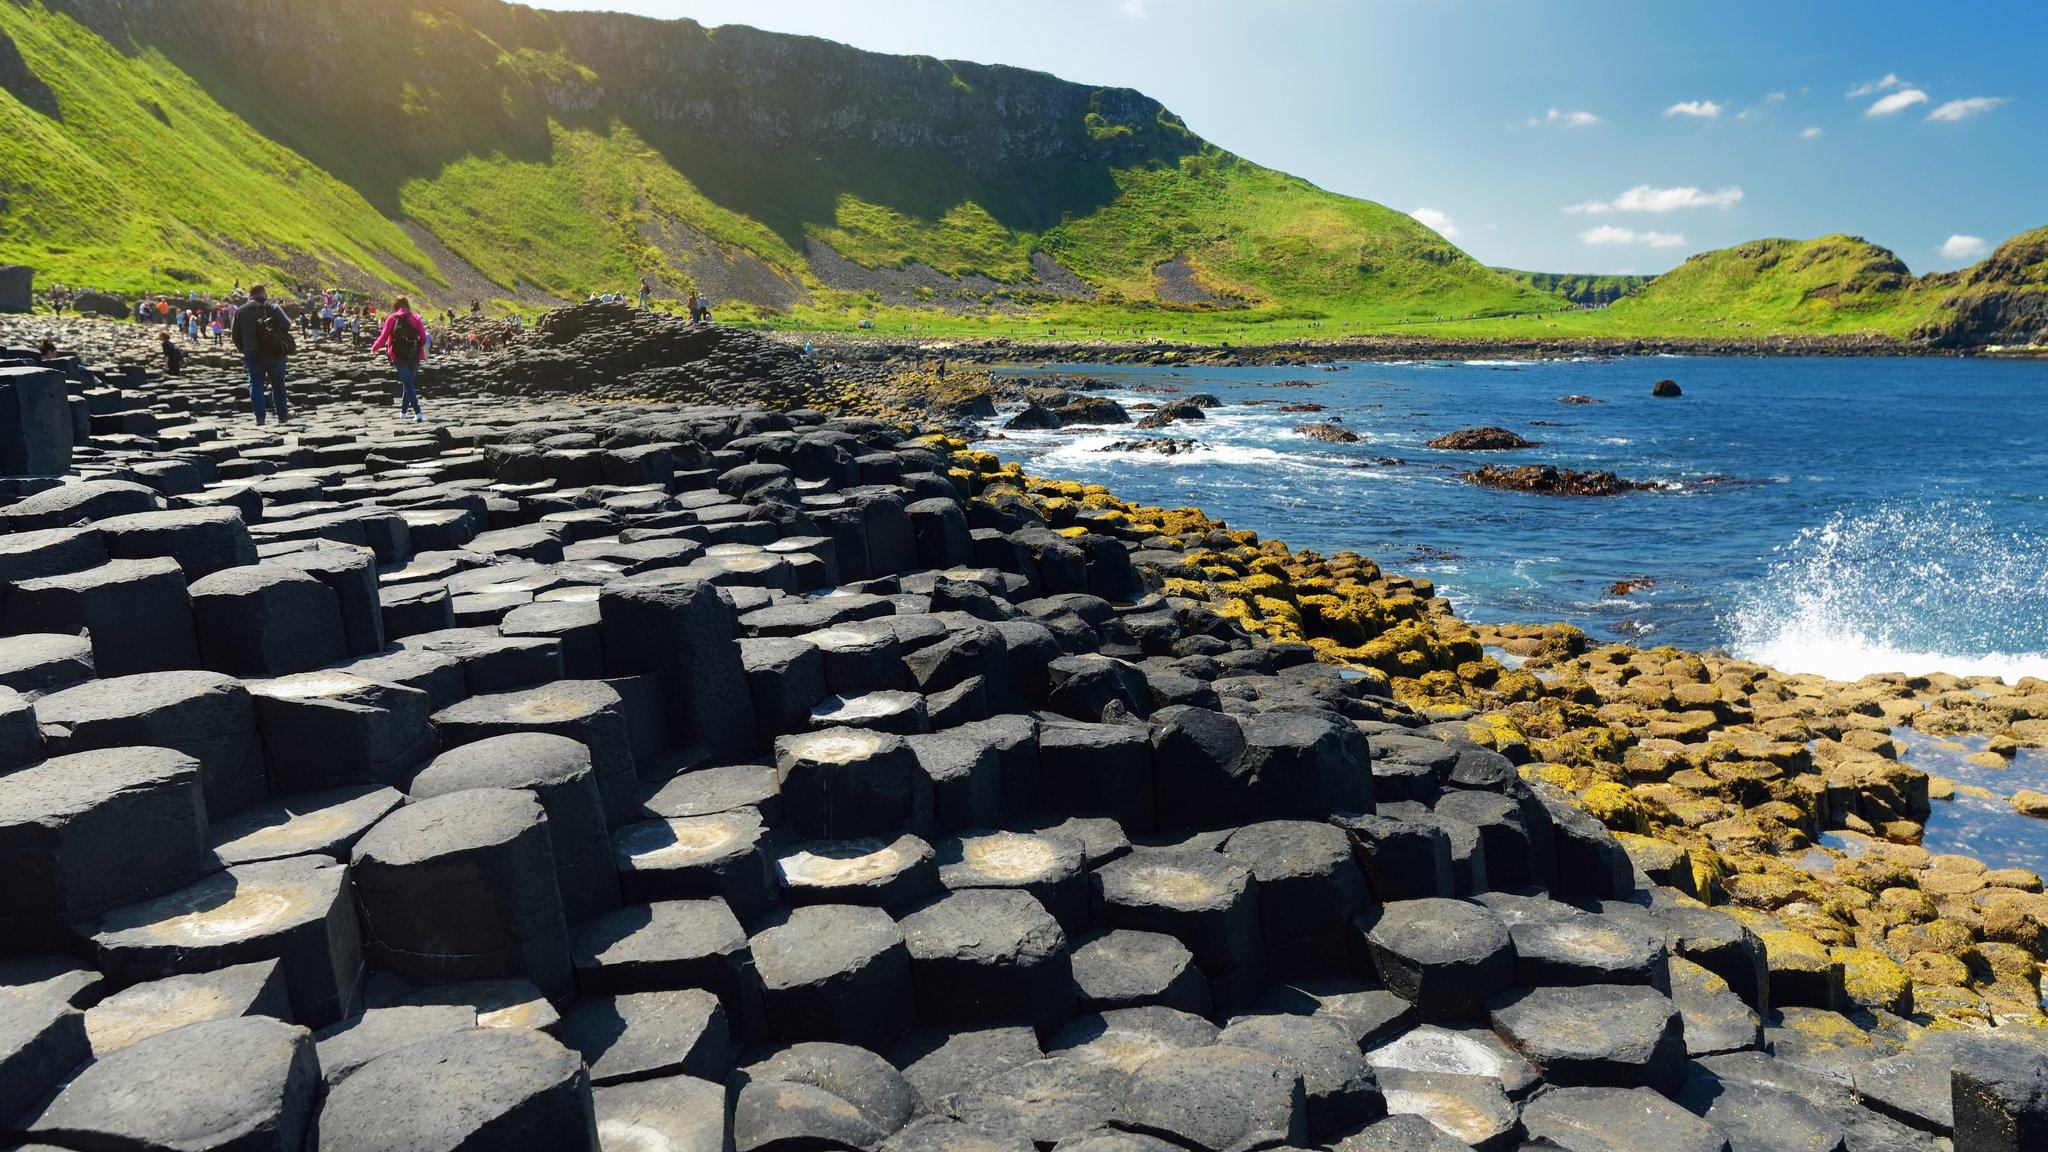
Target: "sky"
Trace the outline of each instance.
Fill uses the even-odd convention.
[[[1960,4],[1719,1],[1588,6],[1477,0],[1039,0],[540,0],[540,7],[612,9],[822,36],[869,50],[1033,67],[1088,85],[1134,87],[1163,102],[1205,138],[1250,160],[1414,214],[1488,264],[1557,272],[1662,272],[1695,252],[1762,237],[1851,233],[1893,249],[1916,273],[1965,266],[2014,233],[2048,224],[2048,67],[2048,5],[2029,0]]]

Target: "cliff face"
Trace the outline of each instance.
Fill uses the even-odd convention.
[[[1954,282],[1954,295],[1947,305],[1949,315],[1916,335],[1942,346],[1964,348],[1991,345],[2048,345],[2048,228],[2040,228],[2007,240],[1982,262],[1946,277]]]
[[[1032,164],[1127,165],[1185,154],[1203,145],[1160,103],[1129,89],[1093,88],[1023,69],[871,53],[816,38],[602,12],[544,12],[491,0],[449,0],[404,6],[377,0],[330,0],[314,6],[264,0],[54,0],[53,5],[114,41],[159,48],[241,93],[251,117],[291,131],[287,143],[314,154],[322,150],[318,127],[447,115],[452,123],[425,126],[428,139],[458,129],[471,142],[523,135],[537,112],[579,121],[600,113],[622,116],[658,144],[683,139],[737,150],[944,154],[976,177],[1011,175]],[[394,139],[397,153],[421,152],[410,139]]]
[[[1094,89],[1021,69],[874,54],[816,39],[766,33],[739,26],[710,33],[693,22],[581,13],[548,17],[569,58],[593,68],[602,82],[553,96],[559,102],[610,101],[651,122],[674,124],[698,136],[735,147],[784,148],[801,144],[835,150],[944,151],[976,174],[996,175],[1028,164],[1078,162],[1123,166],[1192,147],[1198,143],[1161,104],[1130,89]]]

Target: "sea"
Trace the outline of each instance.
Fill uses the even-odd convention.
[[[1120,497],[1168,507],[1190,506],[1298,548],[1364,553],[1390,572],[1429,578],[1465,620],[1574,624],[1600,640],[1723,651],[1785,670],[1850,680],[1879,671],[2048,678],[2048,361],[1947,358],[1640,357],[1538,361],[1459,360],[1250,367],[1047,365],[1000,370],[1034,384],[1079,384],[1131,406],[1208,394],[1221,402],[1202,419],[1142,433],[1127,425],[1048,432],[997,431],[981,444],[1043,476],[1105,484]],[[1922,842],[1933,852],[1966,852],[1994,866],[2048,867],[2048,822],[2016,815],[2004,798],[2020,788],[2048,789],[2048,750],[2023,750],[2001,770],[1970,763],[1984,739],[1938,740],[1901,728],[1906,762],[1987,792],[1936,805]],[[1612,497],[1547,496],[1480,488],[1463,477],[1488,463],[1608,471],[1653,487]],[[1503,426],[1540,446],[1497,452],[1441,451],[1426,441],[1471,426]],[[1118,441],[1160,436],[1195,442],[1178,455],[1112,448]],[[1315,420],[1356,432],[1358,443],[1328,444],[1294,430]],[[1653,383],[1677,381],[1680,397],[1653,398]],[[1827,846],[1853,854],[1858,845],[1833,835]]]
[[[1221,402],[1202,419],[1142,433],[1127,425],[1043,432],[999,431],[979,445],[1023,461],[1034,474],[1104,484],[1121,497],[1170,507],[1191,506],[1299,548],[1364,553],[1390,572],[1429,578],[1462,618],[1484,622],[1572,622],[1599,640],[1720,650],[1782,669],[1848,679],[1888,671],[2048,677],[2048,361],[1975,358],[1752,358],[1665,356],[1537,361],[1463,360],[1229,367],[1050,365],[998,369],[1033,384],[1081,383],[1130,407],[1207,393]],[[1611,497],[1546,496],[1481,488],[1463,477],[1486,463],[1609,471],[1654,487]],[[1540,445],[1509,452],[1431,450],[1427,440],[1466,426],[1502,426]],[[1193,450],[1170,456],[1111,447],[1119,441],[1159,436],[1195,441]],[[1294,430],[1316,420],[1356,432],[1358,443],[1326,444]],[[1652,397],[1653,383],[1677,381],[1679,398]]]

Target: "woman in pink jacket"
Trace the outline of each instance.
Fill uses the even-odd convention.
[[[424,422],[415,385],[418,371],[427,351],[428,342],[424,325],[411,309],[409,300],[405,295],[395,298],[393,307],[371,349],[373,355],[380,350],[386,353],[402,386],[401,401],[401,419],[410,411],[415,422]]]

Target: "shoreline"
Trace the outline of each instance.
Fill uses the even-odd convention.
[[[859,364],[888,363],[943,353],[944,359],[979,366],[1012,366],[1026,362],[1088,364],[1128,363],[1162,365],[1245,366],[1426,359],[1504,358],[1537,361],[1583,357],[1672,356],[1731,357],[1970,357],[2032,359],[2048,357],[2048,348],[1945,348],[1929,344],[1870,337],[1785,336],[1744,340],[1695,340],[1640,338],[1564,338],[1548,340],[1427,339],[1395,336],[1325,341],[1284,341],[1265,344],[1183,343],[1159,341],[966,339],[898,339],[825,333],[762,331],[769,338],[811,344],[814,355]]]
[[[1102,486],[1030,477],[1017,465],[940,436],[984,498],[1018,492],[1064,534],[1105,532],[1138,544],[1133,561],[1160,574],[1163,594],[1202,603],[1275,643],[1306,645],[1317,658],[1377,679],[1394,700],[1510,759],[1525,778],[1558,786],[1612,831],[1645,874],[1734,913],[1764,939],[1775,979],[1841,979],[1839,1000],[1786,1003],[1969,1023],[2045,1025],[2039,983],[2048,961],[2048,900],[2034,871],[1990,868],[1971,857],[1933,854],[1918,844],[1932,807],[1967,787],[1905,764],[1893,728],[1949,735],[1984,726],[1971,704],[2017,695],[2027,716],[2048,718],[2048,683],[2035,681],[1993,694],[1985,677],[1870,675],[1852,683],[1784,673],[1720,654],[1590,643],[1580,629],[1564,624],[1472,624],[1457,618],[1428,581],[1392,575],[1356,553],[1317,554],[1212,521],[1197,509],[1161,509],[1122,501]],[[1203,542],[1178,555],[1159,545],[1161,537],[1198,535]],[[2028,720],[2023,735],[2035,748],[2048,743],[2048,720]],[[1823,832],[1857,846],[1854,854],[1821,847]],[[2002,760],[2020,745],[1994,737],[1990,756]],[[1817,851],[1830,861],[1825,875],[1801,866]],[[1511,669],[1489,650],[1519,658]]]

